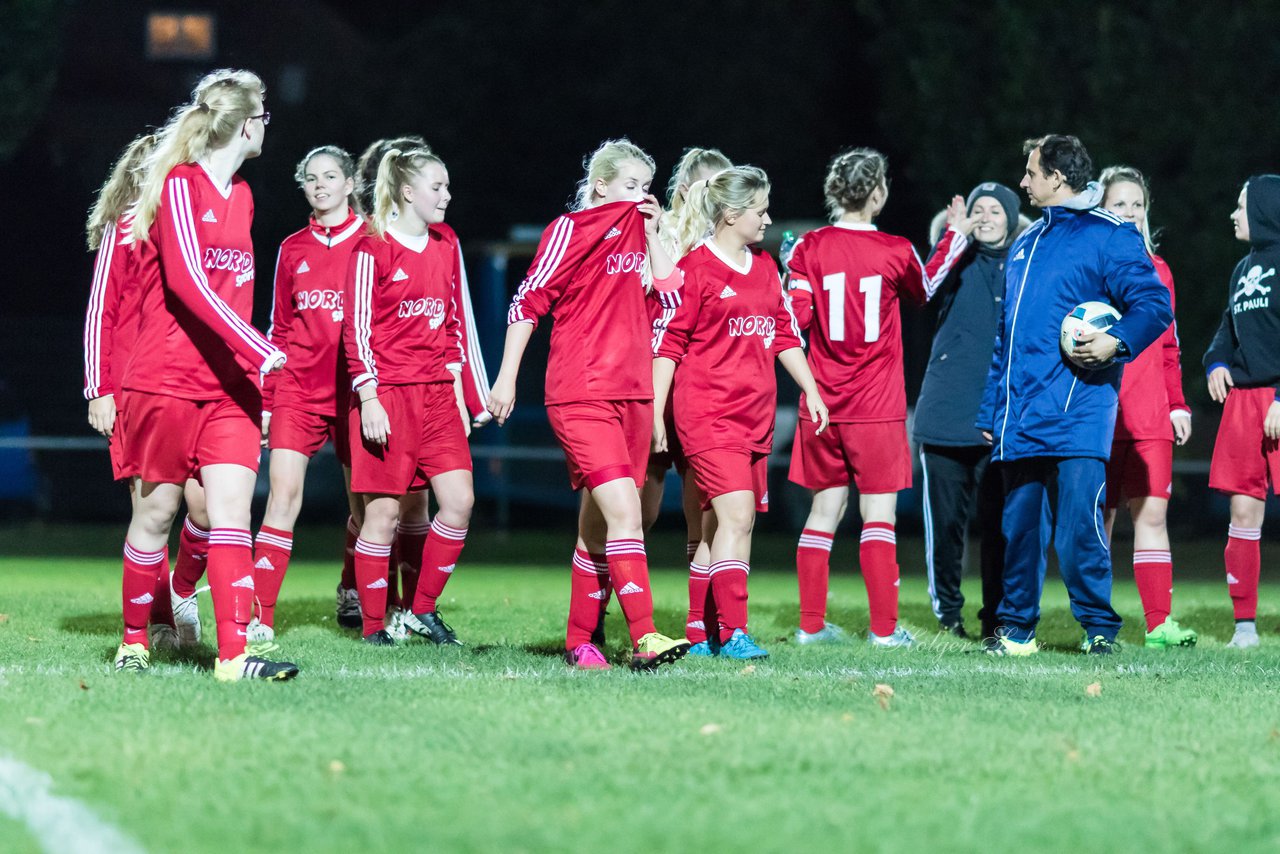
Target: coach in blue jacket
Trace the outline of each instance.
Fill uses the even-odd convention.
[[[1049,541],[1052,535],[1074,616],[1084,628],[1086,652],[1111,653],[1122,621],[1111,605],[1112,572],[1103,522],[1105,467],[1112,441],[1122,363],[1131,360],[1160,336],[1173,319],[1168,291],[1160,282],[1136,227],[1097,207],[1103,195],[1099,185],[1091,182],[1092,162],[1082,143],[1074,136],[1052,135],[1026,142],[1027,166],[1020,185],[1043,215],[1012,245],[1005,271],[1003,311],[991,368],[976,426],[993,437],[993,459],[1004,463],[1006,499],[1002,527],[1006,538],[1005,593],[996,615],[1002,627],[989,650],[1000,654],[1025,655],[1037,651],[1035,637]],[[1086,300],[1113,304],[1124,317],[1107,332],[1084,336],[1074,352],[1089,368],[1073,366],[1059,350],[1060,323],[1073,308]],[[1056,486],[1056,521],[1049,502]]]

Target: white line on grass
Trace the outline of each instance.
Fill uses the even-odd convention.
[[[47,774],[13,759],[0,757],[0,811],[23,823],[44,851],[84,854],[142,854],[143,849],[132,839],[99,818],[86,806],[77,800],[52,793],[53,779]]]

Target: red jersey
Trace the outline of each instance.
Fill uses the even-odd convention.
[[[477,329],[462,252],[456,233],[444,222],[433,227],[454,243],[457,263],[455,268],[454,293],[458,321],[460,325],[464,356],[464,363],[461,376],[464,401],[473,419],[487,413],[490,388]]]
[[[352,211],[341,225],[327,228],[312,219],[307,227],[286,238],[281,244],[275,268],[273,304],[268,337],[289,359],[284,369],[263,379],[263,408],[271,412],[276,402],[316,414],[333,415],[339,411],[339,399],[345,402],[349,382],[345,360],[340,359],[345,284],[352,254],[365,223]]]
[[[139,323],[140,289],[138,279],[138,254],[129,234],[132,216],[127,213],[119,222],[105,227],[95,258],[94,272],[84,330],[84,397],[88,400],[118,392],[125,368],[136,340]]]
[[[458,255],[454,243],[434,226],[417,238],[388,229],[385,239],[366,233],[354,247],[347,279],[343,331],[344,349],[354,389],[374,380],[383,385],[451,382],[461,370],[464,356],[453,286]]]
[[[1171,414],[1180,411],[1191,415],[1181,388],[1180,348],[1175,319],[1157,341],[1124,366],[1119,395],[1119,407],[1115,428],[1115,441],[1173,438]],[[1159,256],[1151,255],[1158,276],[1169,290],[1171,307],[1174,303],[1174,281],[1168,265]]]
[[[833,423],[854,423],[905,420],[906,406],[899,299],[903,296],[920,305],[933,295],[926,287],[923,264],[908,239],[880,232],[872,225],[838,223],[812,231],[797,242],[789,265],[791,304],[802,329],[810,331],[808,361]],[[801,419],[809,420],[806,403],[802,395],[799,410]]]
[[[643,219],[634,202],[617,202],[563,215],[550,224],[543,234],[529,272],[513,298],[508,314],[508,323],[535,323],[549,312],[553,319],[545,392],[545,404],[603,400],[652,400],[652,369],[651,332],[642,273],[647,258]]]
[[[673,401],[677,433],[687,455],[722,448],[768,453],[772,446],[777,401],[774,363],[777,353],[802,346],[799,326],[782,289],[777,265],[769,254],[752,246],[745,270],[729,262],[711,242],[705,241],[677,264],[684,274],[683,296],[672,320],[657,338],[656,355],[676,361]]]
[[[231,397],[247,405],[259,405],[259,373],[284,356],[260,333],[250,325],[255,269],[250,230],[254,205],[249,187],[237,174],[224,193],[199,164],[179,164],[167,175],[148,241],[138,246],[141,301],[138,340],[126,369],[123,388],[193,400],[214,400]]]

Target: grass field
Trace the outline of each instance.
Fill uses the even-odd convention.
[[[52,776],[54,793],[81,801],[148,851],[362,851],[408,849],[451,851],[915,851],[919,850],[1204,851],[1277,850],[1280,816],[1273,807],[1280,778],[1280,640],[1276,610],[1280,587],[1263,588],[1262,649],[1243,654],[1223,649],[1232,621],[1221,581],[1182,582],[1175,594],[1178,615],[1203,633],[1198,649],[1158,652],[1141,649],[1137,600],[1130,580],[1117,582],[1117,605],[1129,621],[1120,657],[1089,660],[1072,651],[1079,638],[1057,581],[1050,583],[1041,637],[1055,649],[1026,660],[991,659],[936,634],[919,573],[903,579],[903,614],[922,642],[917,649],[798,648],[784,640],[795,627],[795,579],[784,572],[752,574],[752,626],[773,656],[753,667],[722,660],[688,660],[656,674],[570,672],[559,660],[568,577],[564,566],[463,562],[441,607],[470,647],[446,652],[416,643],[388,651],[363,647],[333,623],[333,565],[300,560],[291,568],[278,618],[279,640],[304,673],[290,685],[214,684],[208,645],[183,660],[160,660],[145,678],[116,677],[109,662],[118,642],[118,560],[11,556],[0,563],[0,758],[14,758]],[[833,581],[832,617],[850,629],[865,632],[867,618],[860,578],[846,573]],[[685,580],[676,571],[658,571],[653,578],[661,629],[682,625]],[[10,817],[0,784],[0,851],[40,851],[35,837]],[[610,616],[610,654],[624,655],[625,628]],[[208,599],[202,596],[206,632],[212,632]]]

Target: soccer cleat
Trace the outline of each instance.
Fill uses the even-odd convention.
[[[868,644],[873,647],[888,649],[893,648],[911,648],[915,643],[915,638],[905,629],[900,625],[895,627],[894,631],[889,636],[881,636],[868,632]]]
[[[274,643],[274,627],[261,623],[257,617],[253,617],[247,626],[246,631],[246,639],[247,643]]]
[[[180,644],[185,647],[199,644],[201,637],[201,627],[198,606],[195,593],[183,598],[172,589],[172,572],[170,576],[171,604],[174,616],[174,622]]]
[[[713,657],[719,655],[720,647],[712,647],[709,641],[703,641],[691,645],[686,654],[690,656],[709,657]]]
[[[406,611],[403,620],[405,628],[437,645],[456,646],[462,646],[453,630],[443,619],[438,611],[415,614]]]
[[[1256,628],[1256,623],[1250,621],[1236,624],[1232,639],[1226,644],[1226,648],[1237,649],[1245,649],[1258,647],[1260,643]]]
[[[1197,643],[1198,635],[1193,629],[1181,627],[1173,618],[1168,618],[1145,636],[1145,646],[1149,648],[1165,648],[1183,646],[1193,646]]]
[[[170,651],[177,651],[181,645],[176,629],[172,626],[165,624],[149,624],[148,631],[149,647],[157,650]]]
[[[385,628],[376,631],[368,635],[363,638],[364,643],[374,646],[396,646],[397,644],[393,636]]]
[[[1100,635],[1096,635],[1086,641],[1086,645],[1084,649],[1084,654],[1095,655],[1109,655],[1118,653],[1120,650],[1120,644],[1113,639],[1109,639]]]
[[[585,670],[607,670],[611,668],[600,649],[592,643],[583,643],[571,651],[566,651],[565,656],[566,662],[578,669]]]
[[[149,650],[140,643],[122,643],[119,648],[115,660],[115,668],[117,672],[139,673],[147,671],[150,665]]]
[[[757,644],[743,629],[735,629],[729,640],[723,643],[720,649],[720,657],[742,660],[761,659],[768,657],[768,652]]]
[[[816,632],[810,633],[798,628],[795,634],[795,640],[799,645],[820,644],[832,645],[847,643],[849,639],[847,633],[839,626],[828,622],[824,622],[823,628]]]
[[[675,662],[686,654],[690,645],[686,638],[672,639],[655,631],[642,636],[634,649],[630,666],[632,670],[654,670],[661,666]]]
[[[351,629],[358,629],[362,627],[362,618],[358,591],[351,588],[345,588],[339,585],[336,591],[336,621],[340,627]]]
[[[217,661],[214,666],[214,677],[219,682],[231,682],[252,679],[259,679],[269,681],[286,681],[298,675],[299,669],[295,664],[288,662],[276,662],[247,652],[230,659]]]
[[[410,634],[406,623],[406,619],[409,612],[398,607],[393,607],[387,613],[384,620],[385,629],[394,641],[404,641],[408,639]]]
[[[939,629],[942,633],[951,635],[959,639],[968,640],[973,639],[966,630],[961,620],[957,620],[952,623],[939,622]]]
[[[1024,657],[1038,653],[1039,649],[1037,640],[1033,637],[1024,642],[1017,641],[1006,636],[1002,630],[998,630],[995,637],[985,639],[983,643],[986,652],[993,655],[1011,657]]]

